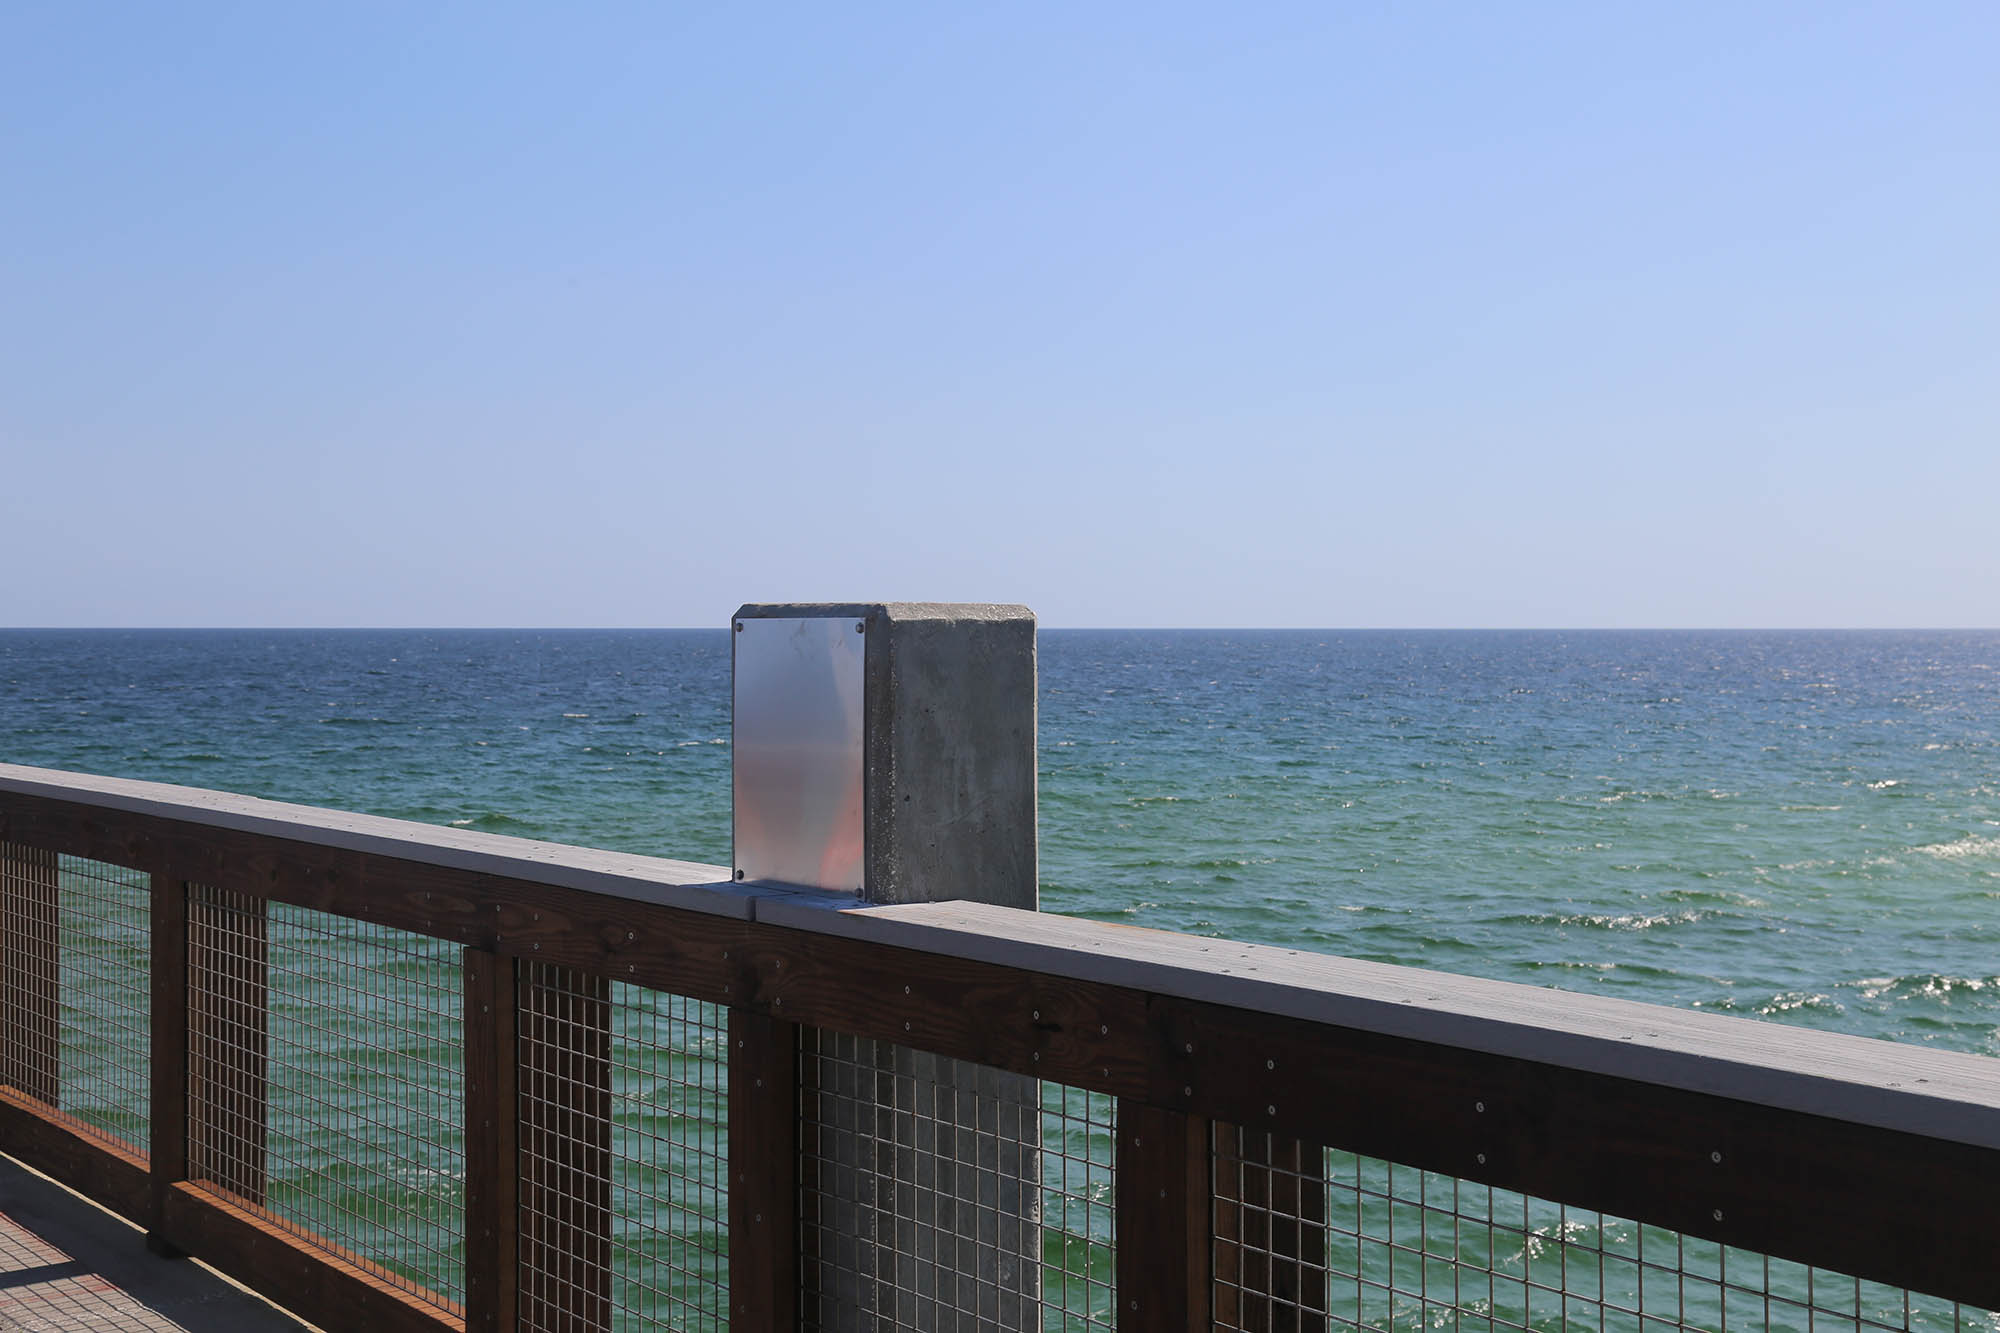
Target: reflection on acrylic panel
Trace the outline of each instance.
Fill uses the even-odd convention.
[[[866,638],[861,621],[852,617],[738,619],[734,638],[734,862],[738,877],[850,892],[863,889],[863,670]]]

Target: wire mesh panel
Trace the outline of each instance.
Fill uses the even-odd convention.
[[[928,1331],[1110,1328],[1114,1295],[1112,1234],[1114,1130],[1111,1099],[970,1063],[830,1031],[801,1029],[800,1136],[802,1305],[807,1325],[827,1329],[896,1328]]]
[[[215,1183],[254,1205],[264,1203],[266,1176],[268,1018],[268,927],[264,900],[203,885],[189,885],[187,898],[188,960],[188,1167],[190,1179]]]
[[[715,1333],[727,1327],[727,1014],[719,1006],[614,982],[610,989],[612,1106],[611,1160],[612,1262],[614,1327],[620,1330],[668,1329]]]
[[[609,1326],[612,1295],[610,1246],[612,1102],[609,985],[602,978],[572,969],[523,963],[517,987],[519,1126],[518,1325],[523,1329],[556,1333]]]
[[[53,1108],[59,1099],[60,1031],[58,868],[56,853],[9,843],[0,843],[0,1082]]]
[[[145,873],[65,854],[59,861],[59,905],[61,1037],[59,1107],[92,1134],[115,1140],[143,1154],[147,1151],[150,1115],[150,948],[151,922],[150,877]]]
[[[563,968],[523,963],[519,979],[520,1211],[519,1323],[523,1329],[721,1330],[727,1327],[727,1014],[716,1006]]]
[[[1040,1085],[1041,1228],[1042,1232],[1042,1317],[1039,1327],[1049,1333],[1075,1333],[1116,1327],[1115,1183],[1113,1165],[1116,1142],[1116,1097],[1043,1080]]]
[[[190,895],[190,1174],[258,1203],[295,1235],[357,1259],[419,1298],[447,1307],[463,1302],[463,1094],[462,979],[459,949],[439,940],[295,907],[200,888]]]
[[[1213,1160],[1217,1179],[1265,1177],[1232,1201],[1217,1187],[1216,1327],[1245,1329],[1502,1330],[1587,1330],[1591,1333],[1671,1333],[1675,1330],[1772,1330],[1778,1333],[1886,1333],[1891,1330],[2000,1330],[1996,1314],[1646,1225],[1338,1150],[1287,1163],[1262,1144],[1219,1135]],[[1291,1270],[1306,1289],[1283,1299],[1272,1297],[1270,1274]],[[1288,1238],[1258,1249],[1252,1236]]]

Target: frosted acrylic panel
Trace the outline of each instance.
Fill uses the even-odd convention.
[[[734,634],[734,862],[741,878],[852,892],[863,888],[863,668],[866,637],[855,618],[741,619]]]

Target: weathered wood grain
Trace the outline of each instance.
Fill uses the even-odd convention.
[[[1117,1326],[1167,1330],[1208,1330],[1211,1326],[1211,1259],[1209,1121],[1180,1112],[1120,1099],[1116,1111],[1116,1272]]]
[[[517,1243],[519,1208],[517,991],[514,960],[469,948],[463,952],[466,1181],[464,1199],[466,1238],[466,1327],[469,1333],[509,1333],[516,1327],[519,1260]]]
[[[0,1152],[21,1161],[139,1225],[146,1225],[152,1206],[146,1158],[117,1142],[84,1133],[79,1123],[12,1089],[0,1089]]]
[[[798,1030],[795,1025],[742,1009],[729,1010],[728,1141],[731,1145],[728,1187],[730,1326],[746,1330],[791,1330],[798,1327],[799,1254]]]
[[[150,878],[150,1141],[149,1158],[152,1195],[148,1221],[148,1244],[160,1253],[173,1252],[162,1231],[168,1188],[187,1178],[189,1081],[188,888],[184,880],[157,874]]]

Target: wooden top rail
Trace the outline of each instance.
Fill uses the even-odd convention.
[[[512,879],[1186,999],[1652,1083],[2000,1149],[2000,1059],[1283,948],[1214,939],[974,903],[870,906],[839,895],[733,882],[726,867],[613,852],[284,803],[208,790],[0,764],[0,837],[27,797],[115,812],[448,870]]]
[[[1941,1295],[2000,1307],[2000,1271],[1986,1252],[2000,1215],[2000,1060],[1499,982],[979,905],[866,906],[836,895],[732,883],[725,868],[601,852],[167,786],[0,765],[0,838],[263,896],[728,1005],[738,1010],[887,1040],[1116,1095],[1132,1102],[1388,1159]]]
[[[0,795],[12,810],[30,810],[32,798],[64,802],[83,808],[160,820],[191,829],[210,829],[343,852],[405,860],[415,864],[472,873],[524,879],[716,915],[748,918],[746,900],[758,891],[733,884],[729,868],[615,852],[280,802],[205,789],[0,763]],[[145,825],[127,822],[118,827],[136,832]]]

